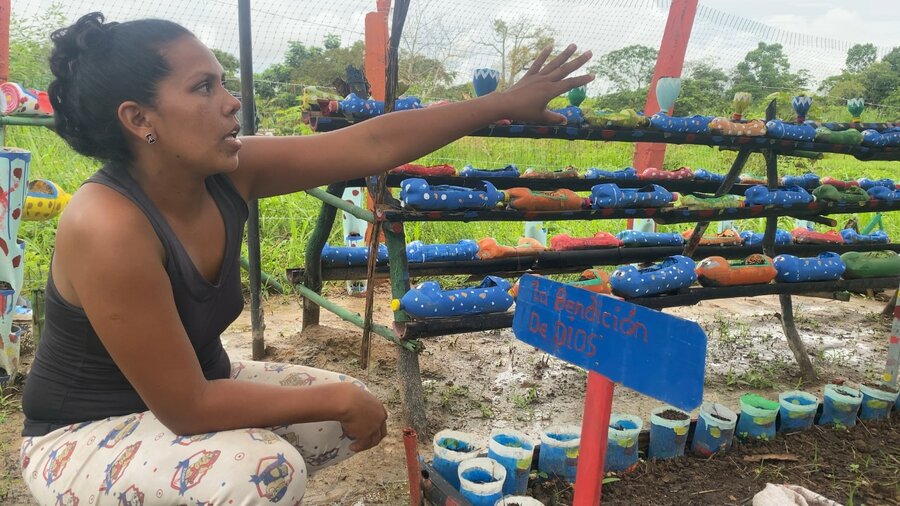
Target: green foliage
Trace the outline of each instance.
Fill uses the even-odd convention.
[[[225,71],[225,85],[228,90],[236,92],[240,92],[240,82],[237,76],[240,68],[240,63],[238,58],[231,54],[225,51],[213,48],[211,50]]]
[[[602,79],[608,79],[613,85],[615,91],[619,92],[637,90],[648,86],[651,81],[658,54],[656,49],[641,45],[630,45],[603,55],[592,65],[587,69]]]
[[[549,29],[536,25],[525,16],[521,16],[510,22],[497,18],[492,21],[493,32],[491,40],[483,40],[478,43],[493,50],[500,59],[500,76],[499,89],[503,89],[515,82],[516,77],[520,75],[544,48],[555,44],[554,35]]]
[[[52,32],[66,23],[60,4],[53,3],[47,11],[31,18],[22,18],[13,16],[10,21],[10,43],[9,80],[20,84],[26,87],[45,90],[53,78],[47,62],[49,57],[52,45],[49,37]]]
[[[729,108],[732,99],[727,90],[729,79],[725,72],[709,63],[696,63],[689,66],[687,77],[682,80],[681,92],[675,104],[674,115],[683,116],[697,114],[724,114]]]
[[[749,92],[755,96],[763,96],[777,89],[798,90],[806,85],[808,79],[804,72],[796,73],[790,73],[790,64],[780,44],[768,44],[760,42],[757,48],[748,52],[744,59],[736,66],[732,90]]]
[[[874,44],[868,43],[866,44],[854,44],[848,51],[847,56],[845,61],[846,65],[846,71],[852,73],[858,73],[863,71],[877,59],[877,50]]]

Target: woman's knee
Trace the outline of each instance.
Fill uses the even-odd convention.
[[[228,498],[233,499],[237,496],[243,496],[248,502],[254,504],[265,501],[293,504],[303,498],[307,484],[308,474],[306,463],[298,450],[287,441],[270,431],[262,429],[248,429],[249,434],[256,444],[248,445],[245,450],[236,454],[234,458],[241,460],[234,464],[241,464],[243,477],[249,475],[249,482],[245,479],[236,479],[234,483],[235,490],[225,492]],[[238,475],[232,467],[229,473],[233,476]]]

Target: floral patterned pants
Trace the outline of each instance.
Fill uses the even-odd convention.
[[[43,436],[23,438],[20,461],[24,480],[40,505],[196,505],[299,504],[305,492],[308,475],[351,456],[350,443],[338,422],[307,423],[273,427],[241,429],[189,436],[177,436],[163,425],[150,411],[67,426]],[[337,382],[352,382],[365,389],[359,380],[337,373],[291,364],[236,361],[232,363],[232,378],[273,384],[303,386]]]

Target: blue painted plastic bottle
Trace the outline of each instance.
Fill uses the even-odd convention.
[[[464,432],[449,430],[442,430],[434,436],[433,443],[434,455],[433,466],[438,473],[458,491],[460,487],[458,472],[458,467],[461,461],[477,457],[480,449],[475,435]]]
[[[859,418],[862,420],[874,420],[887,417],[897,400],[898,396],[898,391],[886,386],[877,387],[864,384],[860,386],[860,390],[863,396]]]
[[[577,426],[554,426],[546,429],[541,435],[541,442],[540,457],[538,463],[539,471],[548,475],[563,478],[570,483],[574,483],[575,479],[580,446],[580,437],[581,429]]]
[[[506,469],[499,463],[489,458],[479,457],[466,460],[459,464],[458,470],[461,494],[475,506],[494,506],[503,496],[502,490],[506,475]]]
[[[696,454],[703,456],[709,456],[720,451],[727,451],[731,445],[737,419],[737,415],[727,407],[718,403],[706,402],[701,406],[692,443],[692,451]]]
[[[662,406],[651,411],[650,422],[650,439],[648,455],[649,459],[665,459],[683,456],[691,419],[688,413],[670,406]]]
[[[823,411],[818,423],[820,425],[838,424],[848,427],[855,426],[858,412],[862,399],[862,394],[857,390],[849,387],[830,384],[824,388]]]
[[[642,428],[643,422],[639,416],[613,413],[610,418],[605,468],[606,472],[618,472],[627,470],[637,462],[639,457],[638,450],[638,437]]]
[[[801,431],[807,429],[812,426],[818,407],[818,399],[815,395],[805,392],[796,390],[779,393],[779,400],[780,406],[779,410],[780,418],[779,432],[786,433]]]
[[[779,407],[778,403],[752,393],[743,395],[740,400],[741,414],[737,422],[736,435],[741,439],[749,439],[770,440],[774,439],[776,432],[775,422]]]
[[[506,470],[506,478],[503,485],[503,495],[521,495],[527,492],[528,480],[532,465],[533,454],[535,443],[530,437],[523,433],[512,429],[499,429],[492,431],[488,447],[488,457],[500,463]]]

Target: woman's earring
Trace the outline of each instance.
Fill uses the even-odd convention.
[[[148,144],[152,144],[156,143],[157,139],[155,137],[152,133],[148,133],[145,135],[146,141],[147,139]]]

